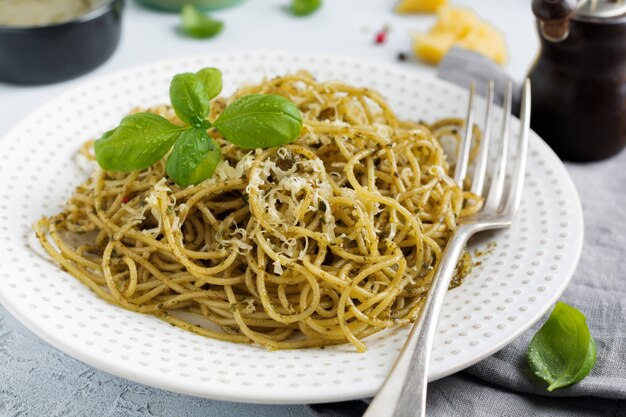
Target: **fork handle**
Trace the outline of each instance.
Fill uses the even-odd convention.
[[[461,225],[453,235],[444,250],[436,272],[417,319],[413,326],[405,343],[383,385],[371,403],[363,417],[425,417],[428,370],[433,340],[443,303],[458,261],[471,234],[471,230]]]

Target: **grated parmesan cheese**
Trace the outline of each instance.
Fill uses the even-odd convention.
[[[273,262],[274,272],[277,275],[282,275],[282,274],[284,271],[281,264],[279,259],[277,259]]]

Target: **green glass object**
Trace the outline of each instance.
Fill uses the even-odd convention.
[[[165,11],[175,12],[179,12],[184,4],[189,4],[193,5],[199,9],[205,11],[213,10],[233,6],[241,2],[243,0],[137,0],[139,3],[152,8]]]

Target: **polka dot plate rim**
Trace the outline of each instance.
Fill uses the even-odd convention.
[[[233,52],[173,59],[134,67],[81,84],[35,110],[0,140],[0,176],[7,181],[0,198],[0,303],[25,326],[54,347],[89,365],[137,382],[180,393],[221,400],[262,403],[309,403],[348,400],[371,396],[380,387],[409,329],[391,329],[365,339],[369,351],[359,354],[349,345],[316,349],[266,351],[263,347],[215,341],[175,328],[155,318],[123,310],[100,299],[72,277],[50,262],[38,247],[31,226],[38,218],[58,212],[75,187],[90,174],[74,158],[82,141],[96,137],[116,124],[133,107],[166,103],[169,80],[177,73],[214,65],[223,70],[226,95],[243,83],[258,81],[263,77],[306,69],[321,80],[340,79],[353,84],[372,87],[383,94],[400,117],[429,120],[448,116],[463,117],[468,93],[458,87],[400,66],[336,56],[273,52]],[[515,222],[510,229],[484,233],[472,241],[469,249],[483,253],[464,283],[447,294],[434,346],[429,377],[433,381],[463,369],[504,347],[542,317],[561,295],[572,276],[582,249],[583,219],[579,197],[563,164],[539,137],[532,132],[523,202]]]

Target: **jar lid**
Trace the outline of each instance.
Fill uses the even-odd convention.
[[[576,16],[584,17],[603,18],[611,18],[626,15],[626,0],[582,0],[579,4],[576,12]]]

